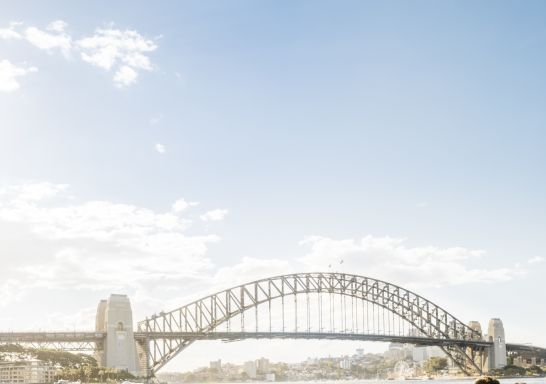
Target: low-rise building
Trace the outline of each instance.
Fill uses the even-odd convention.
[[[221,359],[217,359],[219,360],[211,361],[210,360],[209,366],[211,370],[221,371],[220,370],[222,369]]]
[[[36,384],[47,383],[53,383],[56,370],[56,368],[40,360],[32,359],[34,360],[27,360],[4,362],[0,362],[0,383]]]
[[[348,358],[344,358],[339,361],[339,367],[342,369],[347,370],[351,369],[351,362]]]
[[[245,361],[243,368],[244,372],[248,375],[249,378],[254,379],[257,377],[257,372],[256,365],[255,361],[247,361],[246,363]]]
[[[270,372],[270,363],[268,359],[262,357],[256,361],[257,368],[257,372],[260,374],[265,374]]]

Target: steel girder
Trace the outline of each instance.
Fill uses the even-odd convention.
[[[106,335],[102,332],[79,332],[10,332],[0,333],[0,344],[14,344],[27,346],[31,348],[42,349],[50,349],[70,351],[92,351],[102,347],[103,342]]]
[[[315,293],[348,296],[375,304],[397,315],[417,330],[424,338],[447,341],[442,347],[445,352],[466,374],[481,373],[482,369],[474,361],[474,351],[485,348],[478,343],[483,342],[482,334],[472,329],[445,310],[419,295],[394,284],[367,277],[341,273],[322,273],[318,272],[283,275],[255,281],[224,290],[210,295],[172,311],[154,315],[138,323],[137,333],[143,333],[149,336],[137,341],[147,353],[148,357],[146,364],[148,376],[156,372],[175,356],[197,339],[188,337],[173,338],[169,337],[154,337],[154,334],[165,334],[171,332],[190,332],[204,334],[211,333],[221,324],[250,309],[277,299],[299,294]],[[328,337],[328,333],[324,331],[324,338]]]
[[[12,344],[24,346],[33,349],[44,349],[62,351],[95,351],[98,349],[100,349],[95,342],[90,342],[84,341],[78,342],[74,341],[68,342],[41,342],[19,341]]]

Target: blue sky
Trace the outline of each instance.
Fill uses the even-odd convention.
[[[112,291],[130,293],[138,316],[184,304],[185,300],[243,280],[279,272],[323,268],[344,258],[348,269],[406,285],[441,304],[464,320],[503,318],[509,339],[546,345],[542,329],[545,312],[535,299],[543,289],[546,226],[545,129],[546,5],[538,1],[369,2],[275,1],[94,2],[89,6],[67,1],[48,2],[0,1],[0,133],[0,256],[4,261],[4,305],[12,314],[0,316],[0,327],[91,327],[95,302]],[[262,354],[274,357],[295,352],[289,344],[272,343]],[[193,360],[173,368],[204,364],[212,357],[195,349]],[[221,347],[244,360],[246,349],[233,343]],[[135,250],[124,241],[132,236],[144,244]],[[317,350],[303,343],[297,359]],[[162,266],[145,277],[136,268]],[[28,316],[30,306],[45,316],[46,320]],[[345,344],[340,350],[353,350],[357,345]],[[104,58],[113,60],[106,69]]]

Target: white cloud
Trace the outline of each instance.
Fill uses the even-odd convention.
[[[181,198],[180,197],[173,205],[173,210],[177,213],[183,212],[185,210],[189,207],[194,206],[196,206],[200,203],[196,202],[187,202],[185,199]]]
[[[298,269],[296,264],[287,260],[275,259],[261,259],[248,257],[244,257],[241,261],[233,266],[223,267],[219,269],[212,279],[216,288],[219,290],[256,280],[269,277],[302,271]]]
[[[46,29],[52,31],[59,33],[63,33],[68,25],[65,21],[61,20],[56,20],[50,23],[49,23]]]
[[[151,125],[155,125],[159,124],[162,119],[163,119],[163,115],[161,114],[154,116],[149,119],[149,124]]]
[[[209,221],[220,221],[224,219],[228,213],[229,211],[226,209],[216,209],[207,212],[204,214],[200,216],[201,220],[206,222]]]
[[[49,32],[41,30],[35,27],[28,27],[25,31],[25,39],[30,43],[40,49],[52,52],[58,48],[64,56],[68,57],[72,48],[72,39],[64,30],[66,23],[60,20],[56,21],[51,23],[48,27]]]
[[[3,261],[3,266],[0,270],[0,304],[12,299],[13,285],[9,280],[17,281],[20,294],[45,287],[58,289],[98,291],[103,290],[133,292],[138,295],[145,295],[157,289],[171,290],[176,292],[183,291],[179,280],[195,279],[211,268],[212,263],[207,256],[208,246],[219,241],[219,236],[212,234],[186,234],[193,221],[172,212],[159,213],[150,209],[128,204],[99,200],[77,201],[75,197],[67,195],[67,186],[48,183],[31,183],[4,188],[0,193],[0,224],[4,229],[17,231],[16,235],[0,238],[0,247],[11,250],[12,257]],[[10,243],[12,237],[17,239]]]
[[[81,58],[88,63],[106,70],[116,69],[114,77],[114,82],[120,86],[126,86],[134,83],[138,75],[137,70],[141,70],[152,71],[153,67],[147,54],[156,50],[157,46],[153,41],[144,37],[134,30],[102,29],[97,29],[94,35],[80,39],[77,43],[81,53]]]
[[[34,26],[27,27],[23,32],[17,31],[17,27],[23,23],[10,23],[8,28],[0,29],[0,39],[25,40],[37,48],[52,53],[58,49],[67,59],[72,51],[79,52],[81,59],[90,64],[108,71],[113,71],[113,81],[116,86],[123,87],[135,84],[139,75],[139,71],[150,71],[154,69],[148,54],[156,50],[157,46],[154,41],[146,38],[134,30],[122,30],[110,28],[100,28],[95,30],[94,34],[74,40],[66,31],[68,24],[62,20],[55,20],[48,24],[44,30]]]
[[[54,197],[67,190],[68,185],[64,184],[57,184],[46,182],[37,182],[33,183],[10,186],[4,189],[0,190],[0,198],[7,199],[7,198],[16,199],[13,201],[30,201],[35,202],[53,198]]]
[[[0,92],[11,92],[15,91],[21,87],[18,81],[18,77],[23,77],[33,72],[37,71],[37,67],[29,67],[25,68],[21,67],[18,67],[7,60],[0,60]]]
[[[300,260],[307,270],[319,270],[348,271],[352,273],[361,274],[409,286],[441,286],[474,283],[487,283],[507,281],[522,272],[511,268],[482,269],[471,267],[472,263],[486,254],[484,250],[472,250],[461,247],[440,248],[435,246],[409,247],[405,246],[405,239],[367,236],[359,240],[351,239],[339,240],[318,236],[311,236],[302,241],[301,245],[309,248],[310,252]]]
[[[531,264],[536,264],[541,263],[545,261],[545,258],[540,256],[536,256],[528,260],[528,263]]]
[[[508,281],[522,273],[520,269],[508,268],[486,269],[471,266],[486,255],[483,250],[472,250],[461,247],[442,248],[433,246],[411,247],[405,246],[406,240],[388,237],[367,236],[358,240],[353,239],[337,240],[319,236],[313,236],[305,238],[300,244],[310,251],[303,257],[291,260],[275,259],[243,258],[238,264],[220,268],[211,280],[216,290],[250,281],[277,275],[301,272],[345,272],[380,279],[412,289],[430,286],[437,287],[476,283],[494,283]]]
[[[164,145],[160,143],[156,143],[154,147],[157,152],[161,154],[164,154],[166,151],[166,149]]]
[[[19,40],[23,38],[23,37],[20,33],[15,30],[16,27],[22,23],[16,22],[11,22],[8,28],[0,28],[0,39],[9,40]]]
[[[119,87],[128,86],[136,83],[137,78],[138,74],[134,69],[128,66],[121,66],[116,72],[113,78],[114,83]]]

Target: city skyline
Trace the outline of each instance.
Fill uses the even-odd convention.
[[[542,325],[546,312],[541,303],[546,252],[545,110],[546,89],[543,18],[546,5],[538,1],[359,2],[249,2],[97,2],[86,8],[68,0],[43,3],[1,0],[0,25],[0,330],[93,329],[97,301],[115,292],[131,297],[135,321],[201,297],[250,280],[295,272],[348,272],[380,279],[406,287],[439,304],[465,322],[477,319],[484,328],[490,318],[502,318],[508,340],[546,346]],[[165,368],[169,371],[194,367],[226,355],[243,362],[260,347],[263,357],[296,361],[316,350],[341,354],[358,346],[351,342],[303,341],[249,341],[226,343],[202,341],[193,345]],[[363,343],[365,350],[378,352],[387,347],[381,343]]]

